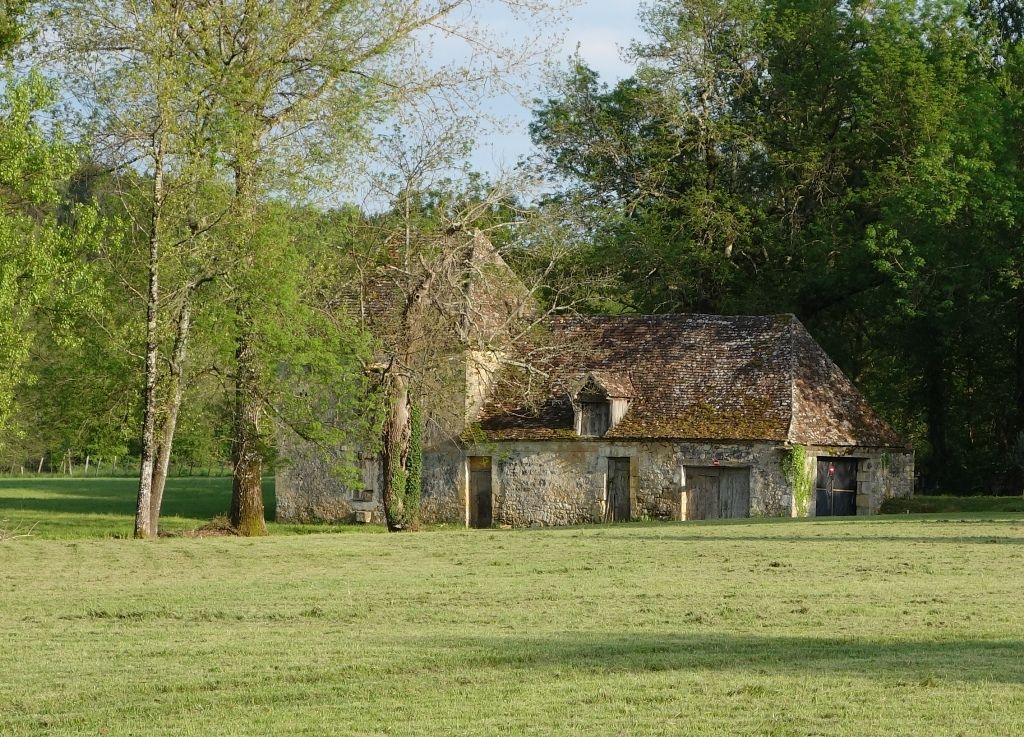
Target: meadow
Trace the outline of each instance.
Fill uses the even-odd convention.
[[[0,735],[1015,735],[1024,733],[1024,514],[907,515],[861,519],[655,523],[531,530],[435,530],[397,535],[367,534],[366,528],[337,528],[354,534],[317,534],[323,530],[277,525],[266,539],[168,537],[144,543],[110,536],[130,531],[131,483],[0,480],[0,520],[34,526],[33,535],[0,544]],[[227,479],[176,480],[168,495],[169,527],[185,530],[224,510]]]
[[[93,478],[41,477],[28,478],[15,476],[0,479],[0,528],[30,534],[33,538],[61,539],[100,538],[104,537],[127,538],[132,536],[138,478],[121,477]],[[212,519],[226,514],[230,504],[231,477],[173,477],[168,479],[161,519],[161,532],[181,534],[209,524]],[[271,533],[307,533],[352,531],[360,528],[346,526],[277,524],[272,519],[268,524]],[[265,507],[271,519],[275,506],[273,477],[265,479],[263,486]]]

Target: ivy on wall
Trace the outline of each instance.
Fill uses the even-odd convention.
[[[405,505],[408,523],[414,525],[418,522],[421,498],[423,461],[422,454],[422,410],[418,404],[413,404],[411,410],[411,428],[409,454],[407,464],[407,474],[405,480]]]
[[[892,462],[892,458],[891,454],[887,451],[883,451],[880,456],[880,466],[883,473],[887,473],[891,466]]]
[[[410,429],[409,442],[404,467],[400,454],[392,451],[389,470],[392,493],[390,499],[384,499],[388,506],[386,511],[389,522],[393,521],[397,529],[415,529],[419,520],[421,498],[423,461],[422,456],[422,410],[414,401],[410,406],[409,424]]]
[[[808,516],[812,487],[812,480],[807,468],[807,454],[806,449],[803,445],[795,444],[782,450],[782,472],[785,479],[792,488],[797,516],[804,517]]]

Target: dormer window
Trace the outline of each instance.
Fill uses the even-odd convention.
[[[570,396],[575,410],[575,425],[577,434],[581,437],[598,438],[604,436],[615,427],[627,412],[633,392],[631,383],[628,378],[611,375],[605,372],[591,371],[579,378]]]
[[[608,431],[610,424],[610,409],[608,401],[582,401],[580,405],[580,429],[579,434],[584,437],[601,437]]]

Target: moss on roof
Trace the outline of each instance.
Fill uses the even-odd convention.
[[[792,315],[734,316],[680,314],[649,316],[564,317],[550,322],[553,345],[565,347],[554,360],[548,398],[539,408],[518,407],[514,399],[490,400],[482,410],[478,424],[489,440],[544,440],[576,438],[571,394],[590,377],[600,377],[630,397],[629,408],[619,423],[606,434],[607,439],[752,440],[903,448],[904,442],[886,425]]]

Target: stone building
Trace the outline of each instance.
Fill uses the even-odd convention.
[[[681,520],[729,517],[875,514],[884,498],[912,494],[914,458],[906,443],[883,421],[794,316],[667,315],[554,318],[547,325],[555,351],[544,398],[529,405],[498,393],[499,360],[477,361],[468,351],[465,356],[465,379],[443,403],[465,420],[434,437],[424,456],[423,520],[479,527],[560,525],[655,518]],[[277,476],[278,519],[366,521],[379,518],[379,468],[367,458],[361,488],[347,488],[327,475],[323,462],[300,447],[292,447],[292,463]]]

